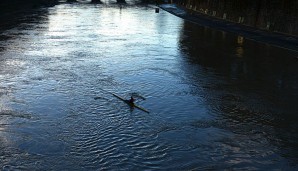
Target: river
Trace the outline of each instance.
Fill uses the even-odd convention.
[[[62,3],[53,7],[36,9],[29,13],[15,18],[12,26],[1,29],[0,40],[0,170],[226,170],[298,170],[298,126],[297,122],[298,100],[298,53],[246,39],[237,35],[200,26],[183,20],[164,11],[156,14],[153,6],[142,4],[116,4],[111,2],[102,4]],[[131,107],[111,94],[112,92],[127,99],[133,94],[138,105],[150,111],[150,114]]]

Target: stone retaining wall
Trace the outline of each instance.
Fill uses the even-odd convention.
[[[238,23],[255,27],[261,29],[289,34],[293,35],[298,36],[298,0],[175,0],[176,3],[185,7],[188,9],[196,11],[208,15]]]

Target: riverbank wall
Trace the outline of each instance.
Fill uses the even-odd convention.
[[[194,12],[198,12],[206,15],[241,24],[254,27],[260,29],[287,34],[298,36],[298,0],[219,0],[174,0],[174,4],[175,3],[185,8]]]

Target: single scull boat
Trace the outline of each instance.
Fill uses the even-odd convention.
[[[129,106],[134,107],[147,113],[149,113],[149,111],[141,107],[136,105],[136,104],[129,102],[129,100],[127,100],[113,93],[111,93],[112,95],[123,101],[129,105]]]

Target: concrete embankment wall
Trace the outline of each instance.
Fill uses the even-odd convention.
[[[183,6],[188,9],[226,20],[239,23],[246,25],[252,26],[261,29],[265,29],[270,31],[274,31],[298,36],[298,0],[175,0],[176,3]]]

